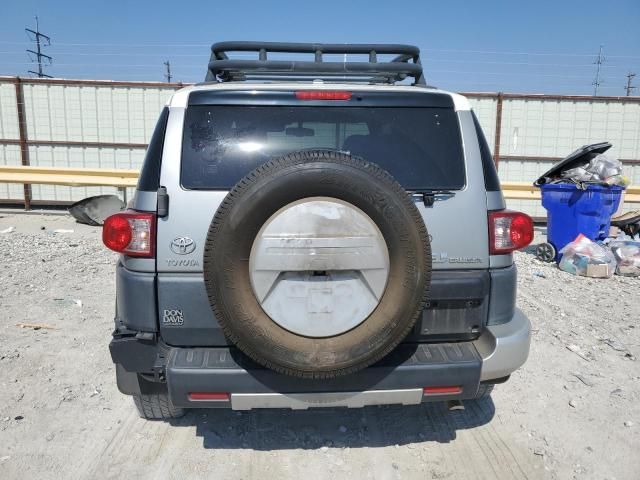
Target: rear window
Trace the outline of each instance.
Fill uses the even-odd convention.
[[[192,189],[229,189],[251,170],[272,158],[292,152],[307,149],[328,149],[346,152],[377,164],[388,171],[408,190],[461,189],[465,182],[464,160],[457,117],[453,109],[428,107],[330,107],[278,106],[219,106],[198,105],[187,108],[184,130],[181,170],[182,187]]]

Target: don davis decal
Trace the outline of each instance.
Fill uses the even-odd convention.
[[[182,309],[163,309],[163,325],[170,325],[179,326],[183,325],[184,321],[183,313]]]

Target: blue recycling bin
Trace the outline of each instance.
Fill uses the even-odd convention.
[[[608,235],[612,216],[619,206],[623,187],[617,186],[587,185],[585,190],[580,189],[574,184],[540,184],[543,207],[547,210],[547,240],[556,248],[556,261],[560,260],[561,256],[559,252],[563,247],[572,241],[581,233],[593,241],[604,240]]]

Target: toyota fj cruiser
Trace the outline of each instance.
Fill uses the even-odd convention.
[[[142,417],[153,419],[180,416],[186,408],[227,407],[240,410],[259,408],[359,407],[377,404],[415,404],[428,401],[473,399],[488,395],[493,384],[504,382],[528,357],[531,323],[516,307],[516,270],[511,253],[532,241],[532,220],[524,214],[506,210],[489,147],[467,98],[426,86],[417,47],[402,45],[348,45],[227,42],[213,45],[206,82],[176,91],[162,112],[147,151],[131,208],[107,219],[102,241],[121,255],[116,270],[116,326],[110,346],[120,391],[133,397]],[[256,59],[238,59],[237,52],[255,53]],[[301,62],[290,58],[307,54],[312,57]]]

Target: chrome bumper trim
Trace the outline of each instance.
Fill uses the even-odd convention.
[[[336,407],[359,408],[371,405],[395,404],[410,405],[420,404],[423,397],[423,389],[383,390],[373,390],[361,392],[298,393],[285,394],[275,393],[237,393],[231,394],[231,406],[233,410],[248,410],[260,408],[287,408],[295,410],[305,410],[309,408],[326,407]]]

